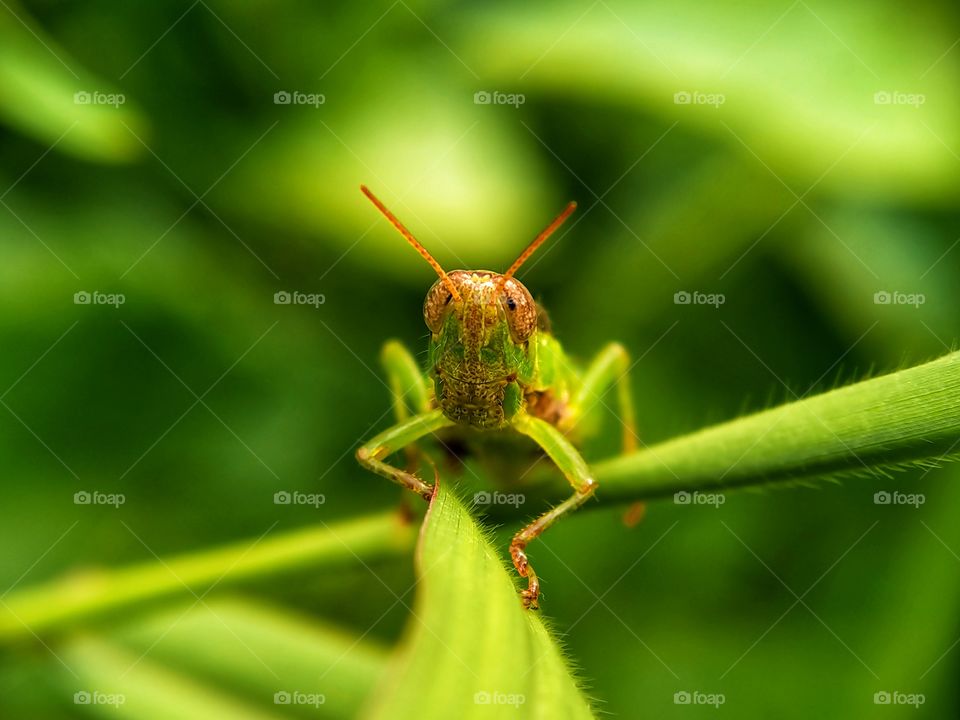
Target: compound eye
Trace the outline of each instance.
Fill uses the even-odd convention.
[[[427,326],[434,335],[438,334],[442,328],[446,313],[453,301],[453,297],[443,280],[439,280],[429,289],[424,302],[424,319]]]
[[[537,326],[537,307],[531,295],[521,283],[511,278],[505,284],[500,298],[500,302],[506,316],[512,339],[516,343],[520,344],[526,342],[533,333]]]

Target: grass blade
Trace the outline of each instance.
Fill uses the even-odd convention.
[[[250,540],[168,559],[163,562],[152,561],[120,569],[79,574],[13,593],[0,601],[0,640],[21,639],[92,619],[141,604],[192,592],[201,595],[211,586],[225,587],[240,581],[308,568],[351,566],[361,557],[368,561],[405,554],[411,548],[416,531],[393,511],[290,532],[257,542]]]
[[[184,674],[159,665],[137,653],[130,653],[100,638],[86,637],[77,639],[65,648],[62,655],[64,662],[77,673],[75,677],[63,672],[64,687],[71,692],[75,704],[97,716],[109,718],[135,718],[139,720],[205,720],[209,718],[231,718],[237,720],[267,720],[283,717],[284,713],[252,708],[242,699],[213,689]]]
[[[960,452],[960,353],[955,352],[929,363],[868,380],[737,419],[649,447],[639,452],[598,463],[593,467],[600,486],[600,500],[639,500],[664,496],[681,491],[720,489],[850,474],[885,474],[888,470],[917,465],[929,465],[948,460]]]
[[[292,696],[296,693],[323,697],[322,717],[353,718],[381,675],[387,662],[388,652],[369,637],[360,637],[283,607],[271,606],[258,601],[233,597],[213,599],[186,611],[179,607],[138,619],[111,636],[121,645],[189,676],[247,699],[252,704],[269,705],[277,694]],[[318,717],[316,705],[291,703],[284,710],[296,715]]]

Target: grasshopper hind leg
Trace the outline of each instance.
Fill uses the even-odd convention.
[[[622,427],[622,451],[627,454],[636,450],[638,441],[636,429],[635,410],[629,382],[630,358],[625,348],[619,343],[609,343],[594,358],[584,373],[581,384],[570,405],[568,415],[561,423],[561,429],[566,430],[574,426],[584,417],[600,409],[606,404],[603,398],[606,392],[612,387],[616,389],[616,415]]]
[[[638,441],[633,398],[630,390],[629,373],[631,367],[630,358],[625,348],[620,343],[610,343],[597,354],[586,370],[580,387],[572,403],[567,427],[572,427],[582,418],[606,405],[603,399],[605,393],[612,387],[616,389],[616,415],[622,427],[622,453],[631,453],[637,449]],[[623,517],[624,526],[633,527],[641,521],[645,514],[646,505],[642,502],[636,502],[629,506]]]
[[[411,415],[426,412],[430,409],[430,394],[429,385],[415,358],[405,345],[396,340],[387,340],[381,351],[380,360],[387,376],[395,421],[401,423],[407,420]],[[411,443],[404,450],[406,463],[405,468],[408,473],[415,474],[420,467],[421,459],[421,451],[417,444]],[[404,494],[402,501],[403,509],[407,509],[407,495]]]

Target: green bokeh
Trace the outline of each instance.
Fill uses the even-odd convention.
[[[41,1],[0,5],[0,472],[2,476],[0,589],[365,514],[396,505],[397,489],[356,467],[352,449],[390,421],[388,392],[376,359],[383,340],[397,336],[422,357],[426,335],[419,309],[432,272],[372,210],[357,185],[369,184],[447,267],[503,268],[569,198],[580,202],[578,213],[520,275],[549,309],[558,337],[580,359],[614,339],[629,348],[642,439],[652,442],[847,381],[943,354],[959,337],[960,21],[950,3],[818,2],[536,4],[398,3],[58,3]],[[656,503],[632,530],[602,501],[550,531],[535,554],[545,608],[600,708],[615,717],[955,717],[958,711],[958,471],[948,468],[807,489],[731,494],[719,509]],[[247,588],[261,600],[388,648],[400,639],[408,615],[393,597],[412,584],[412,563],[405,561]],[[0,649],[0,716],[77,717],[57,658],[39,642]],[[873,492],[897,487],[926,495],[922,508],[874,505]],[[282,489],[325,494],[322,508],[276,506],[272,495]],[[725,694],[720,710],[674,705],[678,690]],[[878,690],[925,694],[922,708],[874,706]],[[124,493],[120,509],[74,505],[74,492]],[[274,304],[278,290],[324,295],[318,307]],[[75,304],[75,292],[123,294],[122,306]],[[680,291],[724,295],[721,306],[676,304]],[[523,104],[476,104],[475,92],[522,93]],[[616,419],[589,451],[594,459],[616,451]],[[274,103],[277,92],[323,95],[316,105]],[[874,300],[882,292],[922,295],[920,307]],[[519,516],[498,530],[504,549]]]

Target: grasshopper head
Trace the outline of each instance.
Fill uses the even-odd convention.
[[[504,396],[503,387],[530,373],[536,343],[530,343],[538,327],[538,309],[528,290],[513,276],[520,267],[575,209],[576,204],[572,202],[521,254],[504,274],[487,271],[456,270],[447,274],[439,264],[386,207],[366,187],[360,186],[363,192],[434,269],[439,277],[427,293],[424,303],[424,319],[431,332],[430,361],[437,377],[439,403],[456,420],[480,427],[492,427],[502,424]]]
[[[452,376],[465,382],[484,383],[515,377],[520,370],[519,364],[528,356],[529,342],[537,328],[537,306],[528,290],[515,278],[488,271],[457,270],[446,275],[450,285],[442,279],[437,280],[426,295],[424,306],[424,320],[431,332],[434,361]]]

